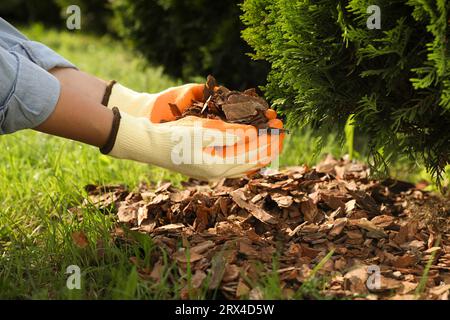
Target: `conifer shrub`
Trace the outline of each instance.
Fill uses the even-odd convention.
[[[450,2],[443,0],[316,0],[245,0],[242,6],[243,11],[242,20],[246,26],[242,36],[254,50],[253,59],[269,61],[271,68],[265,90],[267,96],[287,118],[290,125],[310,125],[322,132],[337,131],[342,132],[349,118],[357,130],[367,136],[367,143],[376,166],[399,155],[407,155],[414,159],[422,159],[429,171],[438,179],[450,160],[450,81],[449,22]],[[379,5],[381,29],[368,29],[367,21],[373,18],[368,10],[371,5]]]

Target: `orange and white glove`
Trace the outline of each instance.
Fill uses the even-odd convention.
[[[153,164],[202,180],[213,181],[225,177],[236,177],[253,172],[270,163],[280,152],[284,135],[258,134],[257,129],[249,125],[230,124],[220,120],[206,119],[190,116],[176,120],[168,104],[176,104],[182,113],[191,104],[192,100],[202,100],[204,85],[192,84],[171,88],[157,94],[137,93],[118,84],[114,84],[108,89],[103,103],[115,112],[115,121],[112,140],[101,151],[117,158],[135,160],[141,162]],[[270,122],[280,129],[281,120],[274,119]]]
[[[103,102],[108,108],[117,107],[120,111],[136,117],[146,117],[153,123],[158,123],[176,120],[172,113],[169,104],[176,104],[181,111],[188,107],[193,100],[202,100],[204,84],[188,84],[176,87],[173,87],[159,93],[150,94],[148,93],[139,93],[112,81],[109,86]]]

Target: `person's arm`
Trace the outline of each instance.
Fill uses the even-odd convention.
[[[83,72],[74,69],[66,68],[56,68],[49,71],[59,80],[61,88],[58,101],[54,110],[48,118],[34,129],[45,133],[54,135],[89,144],[100,148],[105,145],[110,134],[113,118],[113,112],[102,105],[101,103],[106,87],[105,82]]]
[[[0,18],[0,134],[12,133],[19,130],[38,127],[46,131],[54,133],[56,128],[52,120],[71,105],[67,101],[67,75],[81,75],[73,64],[43,44],[29,39],[4,19]],[[84,77],[73,83],[75,87],[84,81],[90,81],[94,77]],[[68,130],[67,126],[59,125],[60,129]],[[89,95],[91,91],[85,90],[84,95]],[[86,141],[84,136],[80,135],[80,139]],[[101,91],[94,87],[93,91]],[[67,136],[63,131],[60,135]],[[60,88],[63,83],[65,88]],[[45,120],[45,125],[41,126]]]
[[[33,128],[40,131],[101,147],[106,142],[111,129],[113,112],[100,104],[106,87],[104,82],[73,68],[52,68],[49,73],[25,57],[15,52],[9,52],[0,46],[0,133],[12,133],[19,130]]]

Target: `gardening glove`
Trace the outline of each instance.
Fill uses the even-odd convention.
[[[154,94],[144,93],[139,93],[127,88],[116,82],[112,81],[109,85],[102,103],[109,108],[116,107],[121,111],[133,116],[149,118],[151,122],[156,123],[166,122],[176,120],[171,110],[170,104],[176,105],[181,112],[191,104],[192,100],[202,100],[204,84],[188,84],[176,87],[173,87],[159,93]]]
[[[137,93],[122,86],[115,84],[109,94],[109,99],[103,102],[115,111],[115,123],[109,143],[102,148],[102,152],[118,158],[124,158],[157,165],[202,180],[216,180],[223,177],[235,177],[255,171],[271,162],[280,153],[284,132],[278,135],[264,134],[259,135],[255,127],[247,125],[230,124],[220,120],[206,119],[189,116],[176,121],[170,109],[169,103],[176,104],[181,111],[190,105],[192,100],[201,100],[203,93],[203,85],[190,84],[179,87],[171,88],[158,94],[145,94]],[[270,121],[280,128],[282,124],[280,120],[274,119]],[[119,106],[118,110],[113,108]]]

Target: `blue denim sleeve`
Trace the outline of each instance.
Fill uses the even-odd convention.
[[[0,17],[0,134],[11,133],[22,129],[33,128],[44,122],[53,111],[59,98],[60,90],[60,85],[57,79],[47,71],[55,67],[68,67],[75,68],[75,66],[43,44],[29,40],[16,29]]]

